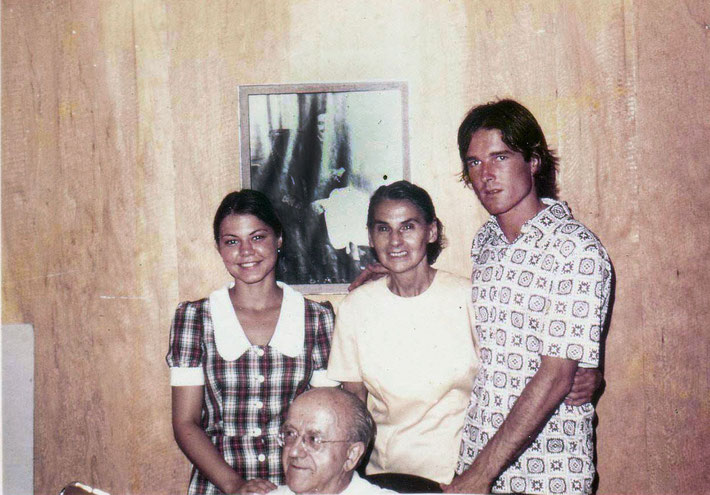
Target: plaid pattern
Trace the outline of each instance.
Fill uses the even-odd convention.
[[[524,225],[518,238],[508,244],[494,216],[481,228],[473,243],[472,299],[476,313],[476,327],[481,348],[482,367],[477,378],[466,419],[457,471],[465,470],[496,433],[525,387],[539,368],[542,355],[576,360],[582,367],[596,367],[599,363],[599,344],[610,295],[611,267],[606,251],[594,234],[574,219],[565,204],[545,199],[548,207]],[[500,475],[493,487],[493,493],[589,493],[595,472],[593,462],[593,429],[594,407],[589,403],[579,407],[560,405],[539,434],[517,460]]]
[[[193,302],[183,302],[178,305],[170,332],[170,349],[165,359],[170,367],[203,367],[205,375],[204,398],[202,425],[205,431],[227,462],[245,479],[262,478],[282,485],[281,450],[277,443],[277,434],[282,423],[285,410],[295,397],[307,389],[313,371],[327,366],[335,315],[330,302],[321,303],[305,300],[305,331],[304,348],[300,355],[292,358],[284,355],[271,346],[252,346],[234,361],[225,361],[219,354],[216,347],[209,298]],[[194,467],[189,488],[188,495],[221,493]]]

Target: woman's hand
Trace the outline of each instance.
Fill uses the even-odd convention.
[[[244,482],[238,489],[235,493],[240,494],[250,494],[252,493],[265,494],[274,490],[278,487],[275,484],[267,480],[261,479],[251,479],[251,480]]]
[[[603,376],[600,370],[596,368],[582,368],[578,367],[575,375],[573,384],[569,394],[565,397],[564,404],[575,406],[580,406],[586,403],[591,402],[593,397],[603,382]]]
[[[188,458],[200,471],[205,477],[224,493],[235,493],[246,483],[227,462],[211,441],[201,426],[201,416],[204,393],[203,386],[172,386],[172,423],[175,439],[178,445]]]

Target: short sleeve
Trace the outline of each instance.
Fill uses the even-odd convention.
[[[611,269],[608,257],[601,244],[595,243],[576,248],[565,258],[560,258],[557,273],[552,281],[549,298],[546,305],[546,313],[543,319],[542,338],[543,342],[542,355],[576,360],[583,367],[597,367],[599,363],[599,346],[609,301]]]
[[[330,302],[319,303],[318,319],[315,344],[313,352],[314,370],[309,384],[314,387],[331,387],[340,385],[339,382],[332,380],[327,377],[327,369],[335,323],[335,316],[333,308]]]
[[[355,382],[359,382],[363,381],[360,365],[356,331],[357,329],[357,319],[353,314],[353,309],[346,298],[340,305],[336,320],[328,368],[328,378],[332,380]]]
[[[204,374],[202,366],[203,360],[203,324],[202,305],[198,303],[183,302],[178,305],[171,325],[169,349],[165,360],[171,369],[171,385],[177,386],[204,385]]]

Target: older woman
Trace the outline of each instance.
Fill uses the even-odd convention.
[[[464,417],[479,363],[470,307],[470,282],[466,279],[432,267],[443,246],[443,230],[430,197],[425,190],[405,180],[379,188],[371,198],[367,223],[370,241],[380,263],[390,271],[386,277],[364,285],[351,292],[339,306],[327,377],[344,382],[344,387],[366,401],[377,424],[378,431],[366,474],[397,473],[417,475],[439,483],[449,483],[454,474]]]
[[[305,390],[314,377],[324,372],[327,362],[334,317],[330,303],[321,304],[305,299],[298,292],[275,280],[275,269],[282,240],[282,226],[269,200],[259,191],[244,190],[228,194],[217,209],[213,224],[215,242],[232,282],[203,299],[178,304],[170,334],[170,347],[166,358],[171,370],[173,428],[177,443],[194,465],[188,494],[241,493],[267,493],[284,481],[278,436],[284,410],[294,398]]]

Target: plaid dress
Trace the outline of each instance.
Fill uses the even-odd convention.
[[[193,302],[183,302],[178,305],[170,331],[170,347],[166,359],[171,369],[172,386],[189,385],[204,385],[204,401],[201,426],[227,462],[245,479],[261,478],[283,485],[280,447],[276,441],[286,408],[295,397],[307,389],[315,370],[324,370],[327,365],[335,314],[330,303],[318,303],[308,300],[286,285],[279,283],[284,291],[281,312],[273,338],[267,346],[252,345],[244,333],[229,300],[228,287],[216,291],[208,298]],[[218,489],[193,467],[188,494],[220,494]]]

